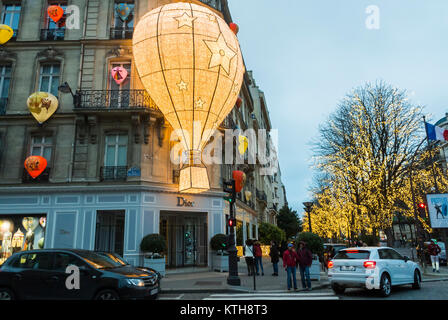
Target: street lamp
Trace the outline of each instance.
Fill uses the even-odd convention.
[[[305,206],[304,210],[308,213],[308,217],[309,227],[310,232],[312,232],[311,219],[311,213],[313,205],[313,202],[304,202],[303,205]]]
[[[58,91],[59,91],[66,94],[70,93],[72,95],[74,104],[76,105],[77,97],[78,96],[74,94],[70,86],[67,82],[64,82],[63,84],[58,87]]]

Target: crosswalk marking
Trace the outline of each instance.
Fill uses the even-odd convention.
[[[339,297],[330,292],[328,293],[307,293],[285,292],[281,293],[273,292],[254,292],[256,293],[244,294],[213,294],[202,300],[339,300]]]

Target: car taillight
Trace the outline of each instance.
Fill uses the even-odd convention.
[[[368,269],[374,269],[376,266],[376,262],[374,261],[365,261],[364,263],[364,267]]]
[[[333,261],[329,261],[328,264],[328,269],[330,269],[334,267],[334,265]]]

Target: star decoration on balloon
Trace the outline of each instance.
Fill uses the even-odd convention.
[[[220,65],[228,75],[229,74],[231,61],[237,54],[228,46],[224,38],[222,32],[216,41],[203,40],[211,52],[212,56],[209,65],[209,70]]]
[[[193,28],[193,22],[198,18],[189,16],[187,12],[183,12],[185,13],[181,16],[175,17],[173,18],[178,21],[179,25],[178,24],[178,28],[185,26],[192,28]]]
[[[234,95],[237,95],[239,90],[239,83],[235,83],[233,87],[233,91],[232,89]]]
[[[203,108],[205,104],[205,102],[201,99],[203,98],[199,98],[196,102],[196,109],[203,109]]]
[[[180,91],[186,91],[188,88],[188,84],[182,80],[176,85],[178,86]]]
[[[216,17],[214,15],[210,14],[208,16],[209,21],[214,22],[216,22]]]

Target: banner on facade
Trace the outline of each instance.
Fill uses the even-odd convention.
[[[429,216],[431,224],[431,227],[435,229],[440,228],[448,228],[448,194],[427,194],[427,201]]]

